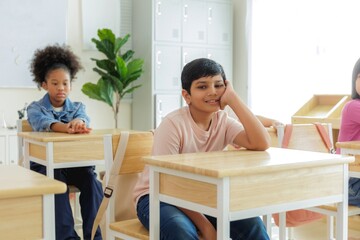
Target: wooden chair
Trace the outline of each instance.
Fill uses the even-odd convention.
[[[314,124],[292,124],[293,128],[292,136],[288,144],[288,148],[302,150],[322,152],[329,152],[328,148],[322,139]],[[327,220],[327,239],[334,239],[334,219],[337,213],[337,209],[335,205],[323,205],[321,206],[313,207],[308,209],[310,210],[321,213],[325,215]],[[360,208],[358,207],[348,205],[348,216],[354,216],[360,214]],[[333,140],[331,123],[327,124],[324,123],[323,125],[327,131],[328,136],[331,142],[332,147],[334,145],[332,141]],[[283,218],[282,221],[281,226],[279,226],[280,234],[285,235],[285,218],[284,220],[285,213],[282,213]],[[278,134],[280,146],[284,137],[284,128],[278,128]],[[288,239],[293,239],[292,234],[293,228],[288,228]],[[351,175],[351,167],[350,170],[350,177]]]
[[[82,229],[82,223],[80,207],[79,202],[79,196],[80,190],[74,186],[72,185],[68,185],[69,190],[69,194],[74,194],[74,200],[73,204],[74,208],[74,214],[75,228],[78,229]],[[18,137],[18,157],[19,155],[18,163],[20,166],[24,166],[24,149],[23,138],[19,136]],[[29,132],[33,131],[33,130],[30,124],[26,119],[21,121],[21,119],[17,121],[17,131],[20,132]]]
[[[323,142],[321,135],[314,124],[292,124],[292,131],[291,136],[288,143],[287,148],[292,149],[311,151],[322,152],[329,152],[328,146]],[[279,233],[281,237],[286,235],[286,225],[285,213],[280,213],[280,218]],[[277,132],[279,147],[282,147],[285,131],[285,126],[280,126],[277,130]],[[331,147],[333,146],[332,139],[332,128],[331,124],[322,123],[330,140]],[[292,228],[288,228],[288,239],[292,239]],[[268,232],[271,236],[271,230],[269,224],[267,224]],[[271,218],[268,214],[267,219]]]
[[[148,231],[140,222],[136,216],[128,218],[120,216],[121,220],[115,220],[116,205],[124,204],[116,200],[115,196],[117,191],[121,191],[121,194],[132,194],[132,192],[127,192],[115,187],[113,195],[109,200],[109,204],[106,210],[105,217],[106,239],[113,239],[117,238],[126,239],[149,239],[149,235]],[[129,137],[124,155],[124,157],[120,166],[119,176],[125,176],[125,180],[127,175],[139,173],[143,171],[144,165],[141,157],[151,155],[153,140],[153,133],[149,131],[147,132],[133,132],[130,132]],[[105,147],[105,158],[107,162],[105,173],[105,181],[107,181],[111,171],[112,161],[114,158],[117,147],[121,137],[121,133],[112,135],[110,139],[104,139]],[[134,208],[132,203],[128,208]],[[111,158],[111,163],[108,162]]]

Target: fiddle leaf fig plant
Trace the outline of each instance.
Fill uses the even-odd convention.
[[[90,98],[105,102],[107,104],[112,108],[114,114],[115,128],[117,128],[119,110],[121,99],[127,94],[132,93],[135,89],[140,87],[142,85],[134,85],[133,82],[139,79],[139,78],[143,72],[143,65],[144,61],[141,59],[133,59],[134,51],[132,50],[128,50],[124,53],[122,53],[121,48],[126,44],[130,37],[129,33],[122,38],[120,37],[116,37],[110,29],[98,29],[98,39],[92,38],[92,42],[95,43],[97,50],[104,54],[106,58],[104,59],[98,59],[90,58],[96,63],[96,67],[93,68],[93,71],[97,72],[100,76],[96,84],[89,82],[85,83],[82,87],[82,92]]]

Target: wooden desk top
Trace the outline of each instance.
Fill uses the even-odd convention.
[[[128,131],[131,133],[135,133],[139,131],[134,131],[119,129],[96,129],[87,134],[73,134],[54,132],[19,132],[18,135],[26,139],[37,140],[35,141],[44,142],[57,142],[76,141],[98,139],[102,138],[104,135],[109,134],[116,135],[120,135],[121,131]]]
[[[343,156],[335,154],[331,154],[305,151],[285,149],[281,148],[270,148],[265,151],[255,151],[243,150],[225,151],[181,154],[172,155],[152,156],[142,158],[146,164],[192,173],[219,178],[229,176],[237,176],[276,171],[280,171],[301,168],[349,163],[354,161],[354,157],[350,156]]]
[[[360,149],[360,141],[349,141],[345,142],[337,142],[336,145],[337,148],[345,148],[356,149]]]
[[[14,165],[0,165],[0,199],[12,198],[29,196],[33,196],[47,194],[64,193],[67,187],[64,183],[50,178],[36,172],[32,171],[20,166]]]

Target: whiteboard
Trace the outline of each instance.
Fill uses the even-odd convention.
[[[32,77],[30,71],[30,61],[36,49],[45,47],[50,44],[58,43],[61,45],[66,43],[67,0],[0,0],[0,27],[1,31],[0,44],[0,73],[1,71],[0,84],[0,88],[13,88],[36,87],[36,84],[32,81]]]

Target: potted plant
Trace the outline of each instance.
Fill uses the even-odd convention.
[[[142,85],[133,85],[132,83],[138,79],[143,72],[143,59],[133,59],[134,52],[133,50],[129,50],[124,53],[121,52],[121,49],[128,40],[130,36],[128,33],[124,38],[116,37],[110,29],[99,29],[97,34],[99,39],[92,38],[92,42],[94,42],[97,49],[105,55],[106,59],[98,59],[90,58],[97,63],[93,70],[98,73],[100,77],[96,84],[89,82],[85,83],[82,87],[82,92],[90,98],[102,101],[109,105],[113,110],[116,129],[117,127],[119,108],[121,100],[126,94],[131,93],[137,88]]]

